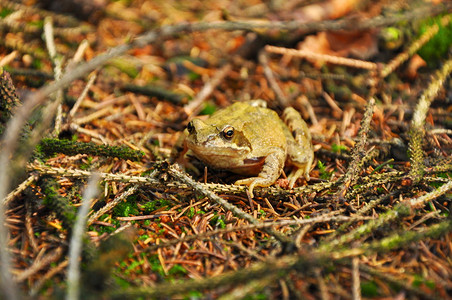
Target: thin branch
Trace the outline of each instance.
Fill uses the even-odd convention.
[[[446,79],[452,71],[452,59],[448,59],[444,64],[441,70],[438,71],[435,77],[421,96],[414,112],[411,124],[409,148],[411,156],[410,160],[411,162],[411,168],[409,176],[416,182],[420,181],[424,172],[424,161],[423,163],[424,154],[422,148],[425,133],[424,130],[424,123],[431,103],[438,94],[439,91]]]
[[[202,108],[202,105],[206,99],[210,96],[215,89],[227,75],[228,75],[232,68],[232,64],[228,63],[218,70],[214,75],[203,87],[193,100],[188,104],[184,106],[184,112],[189,116],[197,115]]]
[[[69,248],[69,262],[67,280],[67,291],[66,300],[79,300],[79,280],[80,274],[79,261],[81,253],[83,240],[82,239],[86,224],[86,220],[92,200],[98,192],[97,186],[99,179],[98,175],[91,176],[91,178],[82,197],[83,201],[78,213],[76,221],[74,225],[73,232]]]
[[[127,191],[115,196],[114,200],[108,203],[103,207],[91,215],[87,222],[89,226],[101,216],[109,211],[114,208],[114,207],[136,191],[138,187],[139,186],[135,185],[127,189]]]
[[[168,170],[171,175],[178,180],[184,182],[189,186],[195,191],[207,197],[214,202],[220,205],[225,209],[232,212],[236,216],[245,220],[252,224],[257,224],[262,223],[254,218],[254,217],[228,202],[214,193],[204,188],[198,183],[196,182],[187,175],[180,171],[178,165],[172,165]],[[292,241],[286,236],[272,228],[264,228],[263,230],[267,233],[272,236],[284,245],[289,245]]]
[[[361,288],[360,281],[359,262],[359,258],[357,257],[353,257],[352,260],[352,299],[355,300],[361,300]]]
[[[340,197],[344,197],[349,187],[354,184],[356,180],[356,176],[361,170],[364,163],[364,157],[365,147],[367,143],[367,136],[370,129],[370,124],[372,120],[373,112],[375,104],[375,99],[371,98],[368,103],[366,107],[365,113],[362,119],[361,123],[361,127],[358,134],[358,141],[352,151],[352,160],[347,169],[347,171],[344,177],[344,184],[343,188],[340,193]]]
[[[261,50],[258,56],[259,62],[262,66],[264,70],[265,77],[266,77],[271,87],[275,94],[277,99],[283,107],[287,107],[289,106],[289,102],[287,98],[284,94],[276,80],[272,70],[271,69],[269,65],[269,61],[267,56],[265,52]]]
[[[351,67],[364,69],[371,70],[376,70],[379,66],[375,63],[354,59],[347,58],[343,57],[324,54],[320,54],[306,50],[302,50],[292,49],[268,45],[264,48],[267,52],[293,56],[298,57],[307,58],[319,61],[323,61],[329,63]]]

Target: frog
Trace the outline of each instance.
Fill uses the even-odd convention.
[[[310,132],[306,123],[295,109],[291,107],[284,108],[281,118],[274,110],[268,109],[265,100],[258,99],[245,102],[236,102],[225,108],[218,110],[207,119],[195,118],[190,121],[186,128],[185,143],[188,149],[187,155],[193,155],[206,165],[219,170],[226,170],[249,177],[235,181],[236,185],[247,185],[250,197],[252,198],[254,187],[267,187],[275,183],[280,176],[286,164],[294,167],[288,178],[289,188],[293,188],[297,179],[304,176],[306,180],[310,180],[309,174],[314,158],[314,154]]]

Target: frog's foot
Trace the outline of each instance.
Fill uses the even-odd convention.
[[[258,186],[259,187],[267,187],[274,183],[274,181],[265,178],[259,177],[250,177],[252,178],[242,179],[235,182],[236,185],[248,185],[249,189],[248,187],[249,193],[251,198],[253,198],[253,191],[254,187]]]
[[[305,168],[301,168],[299,169],[294,170],[289,174],[288,178],[289,182],[289,187],[291,190],[294,186],[297,179],[303,176],[304,176],[307,181],[309,181],[310,180],[309,171],[305,170]]]
[[[249,190],[250,196],[253,197],[253,190],[255,186],[266,187],[272,185],[279,177],[283,168],[286,154],[283,150],[279,148],[275,148],[273,153],[267,156],[261,171],[257,177],[253,177],[236,181],[235,184],[240,185],[249,185]]]

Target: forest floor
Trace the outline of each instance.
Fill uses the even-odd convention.
[[[0,93],[1,109],[0,196],[3,200],[0,221],[7,225],[0,229],[1,278],[2,295],[14,300],[22,297],[84,299],[327,299],[394,298],[401,299],[452,298],[452,220],[450,214],[452,195],[452,80],[448,77],[452,69],[452,4],[448,1],[334,1],[260,1],[174,1],[103,1],[63,0],[57,8],[52,1],[1,1],[0,6]],[[287,177],[292,167],[286,166],[280,178],[270,187],[255,187],[253,197],[246,186],[233,185],[244,176],[211,168],[189,157],[196,169],[183,170],[173,163],[178,141],[189,121],[196,117],[204,118],[234,102],[261,99],[280,116],[285,107],[294,107],[309,125],[315,157],[309,180],[301,177],[290,190]]]

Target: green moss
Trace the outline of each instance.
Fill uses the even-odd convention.
[[[186,269],[183,266],[176,264],[168,271],[168,275],[173,276],[180,276],[184,275],[188,273]]]
[[[7,8],[2,8],[0,11],[0,18],[4,18],[9,15],[13,12],[15,11]]]
[[[127,147],[123,147],[104,145],[99,145],[92,143],[75,142],[70,140],[61,139],[56,139],[44,138],[41,142],[36,148],[37,151],[44,156],[51,156],[57,153],[62,153],[68,155],[86,154],[99,156],[110,157],[115,157],[123,159],[140,160],[144,156],[144,152],[133,150]]]
[[[415,275],[414,277],[413,284],[412,282],[413,287],[419,288],[423,285],[427,286],[429,289],[434,290],[436,287],[435,283],[433,281],[425,279],[425,278],[420,275]]]
[[[448,51],[452,45],[452,23],[450,23],[445,27],[441,26],[440,19],[444,16],[442,15],[431,18],[423,21],[420,27],[419,36],[426,32],[433,24],[437,24],[439,26],[439,30],[437,34],[427,43],[418,51],[418,54],[426,61],[428,65],[433,66],[441,59],[447,56]]]
[[[379,295],[379,289],[376,283],[372,281],[365,281],[361,282],[361,290],[362,296],[367,297],[375,297]]]
[[[43,204],[45,205],[56,214],[58,219],[62,222],[65,229],[71,229],[75,221],[76,215],[76,211],[74,207],[70,203],[69,199],[60,195],[57,191],[60,187],[57,182],[53,179],[43,179],[41,182],[44,196],[43,200]]]
[[[226,226],[222,215],[218,216],[216,216],[211,219],[209,223],[210,223],[210,225],[214,227],[218,227],[224,229]]]
[[[214,104],[207,102],[204,106],[200,113],[202,115],[212,115],[217,109],[217,108]]]
[[[139,209],[137,204],[134,199],[129,199],[135,197],[129,197],[127,201],[125,202],[121,202],[117,205],[116,206],[113,211],[114,215],[123,217],[127,217],[131,215],[138,215],[139,213]]]
[[[170,203],[171,202],[165,199],[158,199],[156,200],[147,202],[144,204],[139,204],[138,206],[142,211],[143,209],[144,213],[148,214],[158,209],[164,208],[165,207],[169,207]]]

